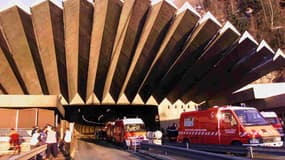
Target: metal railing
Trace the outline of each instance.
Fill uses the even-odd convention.
[[[221,160],[246,160],[249,158],[237,157],[236,157],[228,155],[214,153],[197,150],[184,148],[174,146],[164,145],[159,145],[144,143],[142,143],[141,146],[144,149],[156,149],[162,151],[166,153],[170,153],[181,156],[193,159],[202,160],[202,159]]]
[[[9,160],[26,160],[36,156],[38,154],[46,151],[47,147],[47,144],[43,144],[45,145],[42,145],[31,150],[27,152],[21,153],[21,154],[10,157]]]
[[[169,145],[179,147],[187,148],[204,151],[218,153],[229,153],[241,155],[246,155],[251,158],[254,158],[255,155],[260,153],[263,154],[278,156],[285,156],[285,148],[283,147],[277,148],[279,147],[253,147],[239,146],[221,145],[207,145],[191,144],[175,143],[169,143]]]
[[[271,155],[280,156],[285,156],[285,148],[280,148],[264,147],[252,147],[252,151],[254,156],[254,153],[259,153]]]

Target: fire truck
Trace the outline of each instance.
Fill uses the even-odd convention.
[[[185,112],[181,114],[180,119],[180,125],[177,140],[179,142],[198,144],[212,144],[233,145],[256,146],[266,146],[279,147],[283,145],[280,135],[276,129],[266,121],[256,108],[249,107],[231,106],[224,106],[220,107],[216,106],[205,110],[199,111]]]
[[[113,142],[121,144],[126,147],[130,148],[139,147],[141,142],[144,140],[146,140],[146,131],[144,123],[142,119],[138,118],[123,118],[125,119],[120,119],[115,121],[115,122],[108,123],[106,127],[107,138],[112,140]]]

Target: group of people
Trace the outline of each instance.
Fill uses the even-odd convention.
[[[46,144],[47,144],[47,147],[46,152],[38,154],[35,159],[37,160],[46,159],[54,159],[57,157],[59,150],[62,151],[65,156],[69,156],[70,152],[70,145],[72,137],[72,134],[68,127],[64,134],[63,139],[60,139],[60,135],[59,133],[54,126],[50,125],[45,126],[47,127],[42,128],[34,127],[31,134],[32,136],[30,142],[30,148],[31,150],[41,145]],[[10,148],[16,149],[20,152],[21,151],[20,146],[20,136],[18,132],[17,132],[13,129],[11,129],[11,131],[9,135],[10,137]]]
[[[36,159],[41,159],[45,156],[46,159],[55,158],[57,157],[59,150],[63,152],[64,155],[69,156],[70,152],[70,147],[71,139],[72,135],[70,130],[67,128],[64,135],[62,140],[60,139],[60,135],[59,133],[54,126],[50,125],[47,125],[44,129],[40,129],[36,127],[34,128],[32,132],[32,137],[30,142],[31,148],[32,149],[39,146],[39,145],[46,144],[47,144],[47,148],[46,152],[39,155],[38,155]]]

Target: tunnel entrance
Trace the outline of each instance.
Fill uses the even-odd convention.
[[[75,106],[71,107],[69,106],[65,106],[66,116],[67,114],[66,120],[70,122],[74,122],[83,125],[104,126],[106,122],[124,118],[124,117],[129,118],[133,118],[137,117],[142,118],[144,122],[147,129],[148,130],[155,130],[160,128],[158,109],[158,106],[152,105],[91,105],[89,106]]]

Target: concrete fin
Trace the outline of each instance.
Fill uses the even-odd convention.
[[[143,100],[142,99],[138,93],[133,100],[132,103],[133,104],[138,104],[136,105],[144,104]]]
[[[182,7],[178,9],[176,13],[177,15],[187,10],[188,10],[193,13],[199,17],[202,17],[200,15],[193,7],[189,2],[185,2]]]
[[[262,40],[257,49],[256,50],[257,52],[261,50],[263,47],[267,48],[270,52],[275,53],[271,47],[267,44],[265,40]]]
[[[226,30],[230,29],[240,36],[241,35],[239,31],[238,31],[228,20],[220,31],[220,33],[224,33]]]
[[[0,63],[1,61],[0,70],[0,85],[5,86],[5,90],[6,90],[8,94],[24,94],[24,93],[13,71],[13,70],[8,62],[8,61],[5,56],[3,51],[0,46]],[[1,91],[1,86],[0,89]]]
[[[177,5],[176,7],[175,2],[174,4],[172,0],[166,0],[164,1],[172,6],[177,9]]]
[[[128,99],[125,94],[122,94],[121,98],[120,96],[117,102],[117,104],[130,104],[130,103]]]
[[[130,66],[122,88],[120,95],[125,93],[130,100],[134,98],[137,93],[141,83],[139,79],[139,74],[143,75],[146,74],[144,70],[140,69],[140,64],[144,63],[144,67],[148,69],[156,55],[154,54],[158,51],[153,52],[155,47],[154,44],[158,42],[154,39],[161,38],[162,34],[155,34],[156,30],[160,30],[167,25],[173,16],[175,12],[175,8],[164,0],[160,3],[152,6],[149,13],[148,13],[146,21],[143,28],[141,36],[138,42],[137,47],[134,54],[132,62]],[[137,84],[138,87],[134,86],[135,82],[140,84]]]
[[[99,100],[93,92],[88,98],[86,102],[86,104],[100,104],[100,101]]]
[[[154,5],[162,2],[162,0],[152,0],[151,3],[151,5]]]
[[[94,7],[93,17],[93,21],[91,37],[89,61],[88,67],[87,86],[86,91],[86,95],[89,95],[94,92],[96,76],[97,71],[100,57],[100,53],[102,45],[104,29],[105,27],[105,22],[107,14],[108,2],[109,1],[96,1]]]
[[[1,12],[8,9],[13,7],[16,6],[18,7],[28,14],[31,14],[30,8],[26,5],[24,4],[20,1],[7,1],[9,2],[5,4],[5,6],[0,8],[0,12]]]
[[[59,8],[63,9],[63,7],[62,3],[59,3],[63,1],[54,0],[38,0],[29,7],[33,7],[42,3],[48,1],[59,7]]]
[[[154,97],[152,96],[150,96],[150,97],[146,103],[146,104],[151,105],[158,105],[158,104]]]
[[[258,45],[258,43],[248,31],[245,31],[239,41],[239,43],[240,43],[246,39],[249,39],[253,42]]]
[[[84,101],[83,100],[77,92],[71,101],[70,104],[71,105],[77,105],[84,104]]]
[[[38,77],[42,75],[41,72],[42,67],[38,55],[38,51],[37,47],[31,47],[36,44],[33,30],[28,28],[32,28],[32,24],[30,20],[30,15],[25,12],[20,8],[15,6],[9,9],[4,12],[1,12],[0,20],[4,38],[7,43],[9,50],[10,50],[18,70],[24,82],[27,87],[28,94],[42,94],[43,92],[47,93],[45,89],[45,80],[44,76],[41,78]],[[43,84],[41,87],[41,80]]]
[[[116,70],[119,59],[120,54],[123,46],[126,35],[126,34],[130,20],[132,14],[135,1],[126,1],[123,5],[120,17],[120,20],[119,20],[114,43],[112,53],[112,55],[109,68],[107,72],[107,76],[105,84],[103,93],[103,97],[105,97],[110,91],[111,83],[112,83],[115,71]]]
[[[102,102],[102,104],[115,104],[115,102],[113,98],[109,92],[103,99]]]
[[[59,100],[62,105],[68,105],[68,103],[65,98],[64,98],[62,94],[59,95]]]
[[[53,20],[52,22],[51,16],[46,16],[53,13],[48,1],[42,1],[42,3],[39,3],[31,8],[33,24],[34,31],[37,43],[38,49],[40,54],[41,62],[43,66],[43,71],[45,75],[48,91],[49,89],[49,94],[56,95],[60,94],[60,85],[59,81],[57,64],[56,57],[56,47],[54,41],[55,38],[53,34],[54,30],[52,28]],[[42,26],[46,26],[44,30],[43,31]]]
[[[279,48],[275,54],[273,58],[273,62],[274,61],[280,56],[284,58],[285,58],[285,55],[283,51]]]
[[[209,12],[208,12],[200,19],[199,23],[201,24],[207,21],[207,20],[211,20],[221,27],[222,26],[219,21],[214,17],[216,16],[214,16]]]

